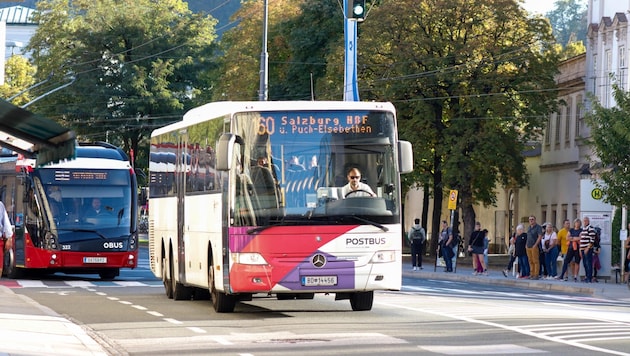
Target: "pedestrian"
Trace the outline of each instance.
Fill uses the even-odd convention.
[[[416,218],[413,225],[408,233],[407,237],[409,241],[411,247],[412,267],[414,271],[423,269],[422,264],[422,256],[424,252],[424,248],[426,240],[426,234],[424,229],[420,223],[420,219]]]
[[[561,258],[564,265],[564,258],[565,258],[568,251],[568,235],[570,227],[570,220],[566,218],[563,222],[563,226],[562,227],[557,233],[558,242],[559,250],[559,255]]]
[[[537,224],[535,216],[529,216],[529,227],[527,231],[527,242],[526,246],[527,256],[529,262],[530,272],[530,279],[539,279],[540,267],[540,254],[539,249],[540,243],[542,239],[543,231],[542,227],[538,224]]]
[[[516,229],[515,246],[515,254],[518,259],[518,264],[520,272],[519,278],[523,279],[530,278],[530,266],[526,249],[528,234],[524,232],[524,226],[521,224],[519,224]]]
[[[440,234],[440,238],[438,242],[438,253],[441,253],[445,263],[445,272],[453,272],[452,259],[454,256],[452,247],[454,240],[453,233],[451,227],[449,227],[447,222],[444,219],[442,222],[442,229]]]
[[[569,229],[569,233],[567,239],[568,248],[567,250],[567,254],[564,259],[561,275],[560,274],[559,279],[563,279],[567,282],[569,272],[571,273],[575,282],[577,282],[577,278],[579,273],[579,266],[581,259],[579,251],[579,246],[580,234],[582,230],[581,225],[581,220],[579,218],[574,219],[573,228]],[[565,272],[567,274],[565,277]]]
[[[2,277],[4,262],[4,257],[5,251],[9,251],[12,247],[13,228],[4,204],[0,201],[0,259],[0,278]]]
[[[590,218],[586,215],[583,219],[583,228],[580,234],[580,254],[582,262],[584,267],[585,272],[585,276],[584,283],[591,283],[593,275],[593,247],[596,233],[594,228],[590,224]]]
[[[595,227],[596,234],[593,245],[593,282],[597,283],[598,282],[597,278],[598,270],[601,269],[601,263],[599,257],[600,252],[601,248],[600,241],[601,243],[601,230],[599,227]]]
[[[510,273],[517,258],[515,251],[515,247],[516,233],[513,233],[509,241],[508,253],[509,257],[510,258],[506,267],[504,270],[502,270],[504,276],[507,278],[509,273]]]
[[[483,258],[484,250],[484,243],[485,235],[481,228],[481,222],[476,222],[475,226],[475,230],[471,234],[468,244],[469,244],[468,249],[472,254],[473,274],[475,275],[480,274],[487,275],[487,268],[484,262]],[[480,269],[479,268],[478,264],[481,264]],[[477,272],[480,270],[482,271],[481,273]]]
[[[542,240],[543,251],[545,256],[545,261],[547,273],[546,279],[554,279],[557,275],[557,259],[559,252],[558,242],[557,235],[552,224],[548,222],[544,225],[545,231]]]

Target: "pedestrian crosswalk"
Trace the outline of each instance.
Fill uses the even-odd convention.
[[[46,280],[24,279],[0,279],[0,286],[4,286],[8,288],[91,288],[114,287],[163,287],[162,281],[158,280],[130,281],[125,280],[117,281],[79,280]]]

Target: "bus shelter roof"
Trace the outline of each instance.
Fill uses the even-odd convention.
[[[14,105],[4,100],[0,100],[0,146],[4,147],[30,158],[35,158],[38,166],[66,159],[72,159],[75,155],[76,137],[74,132],[49,119],[37,115]]]

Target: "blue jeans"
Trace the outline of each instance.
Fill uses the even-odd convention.
[[[545,257],[545,262],[547,267],[548,275],[554,277],[558,276],[557,275],[557,259],[559,254],[559,250],[558,246],[554,246],[554,247],[546,252]]]
[[[528,276],[530,275],[530,271],[528,258],[526,254],[525,255],[519,256],[518,257],[518,263],[520,270],[520,275],[523,276]]]
[[[585,279],[586,282],[590,282],[592,281],[593,273],[593,264],[592,262],[593,258],[593,254],[592,249],[588,249],[587,253],[585,250],[580,250],[580,252],[586,276]]]

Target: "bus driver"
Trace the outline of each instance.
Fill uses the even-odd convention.
[[[344,198],[349,197],[374,197],[375,195],[370,186],[364,183],[360,182],[361,177],[361,173],[359,169],[354,167],[349,170],[347,174],[348,184],[342,188],[342,193]]]

